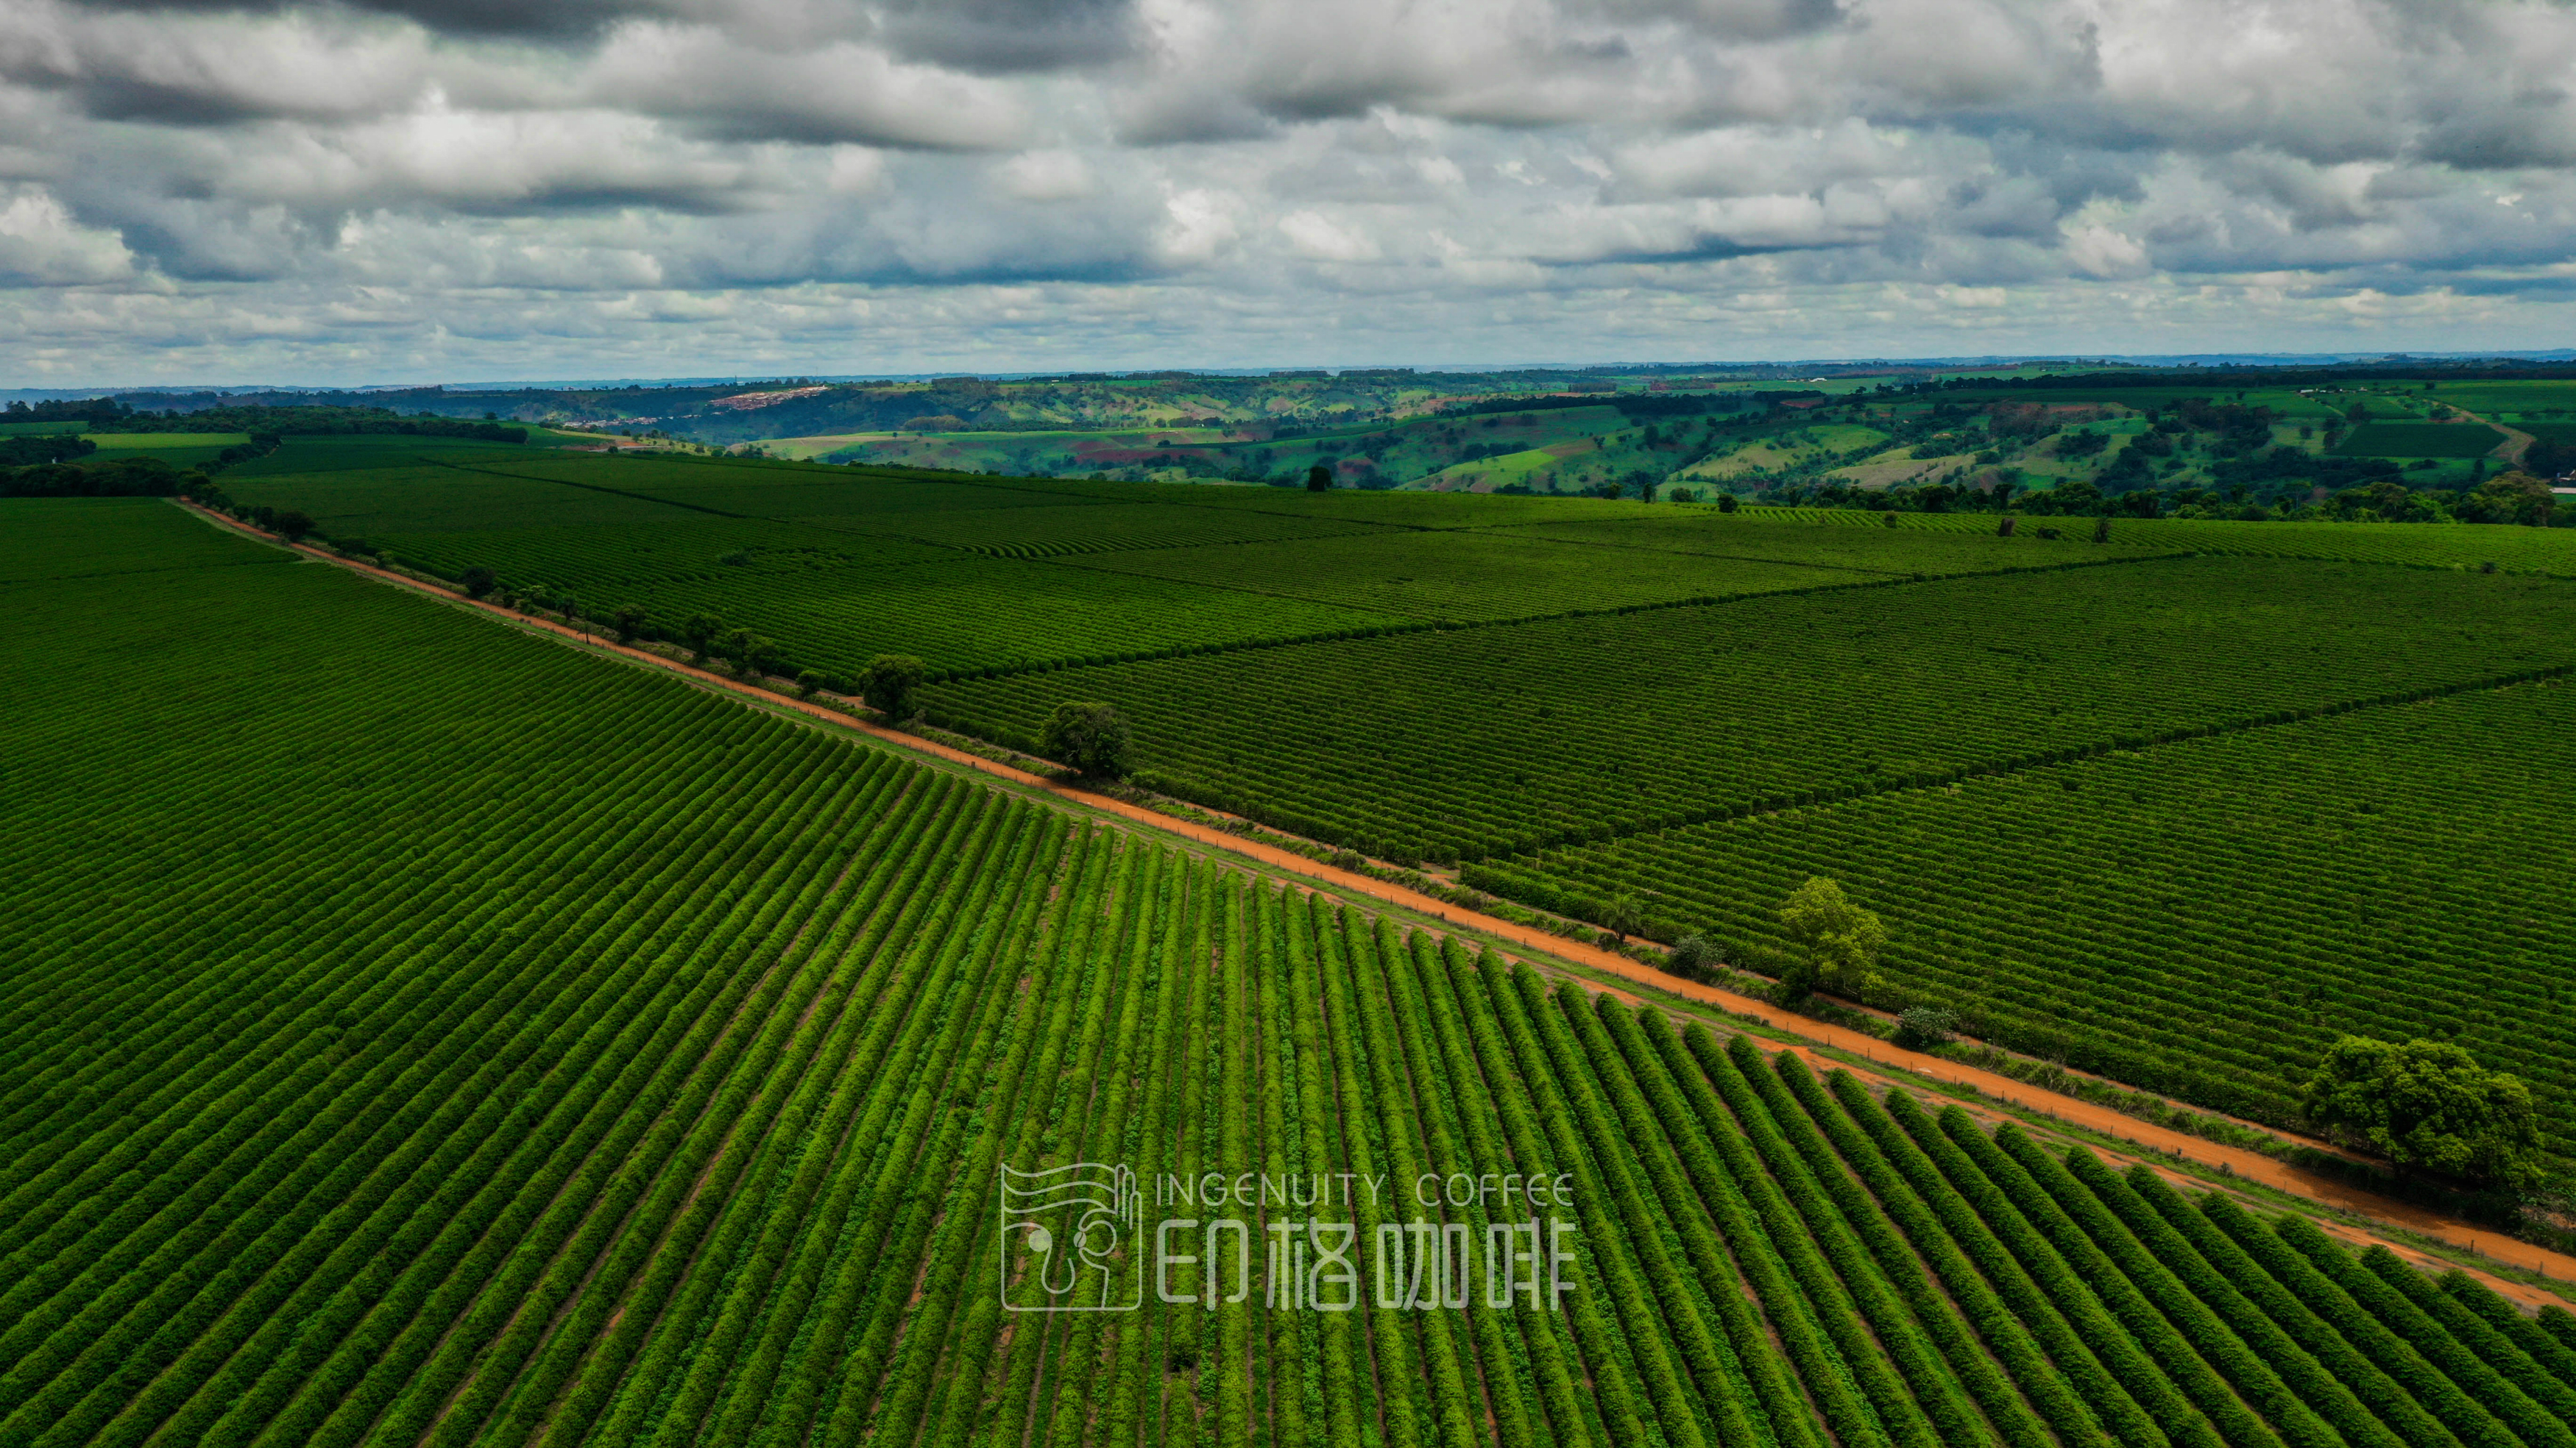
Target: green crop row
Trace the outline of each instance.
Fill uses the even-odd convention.
[[[2564,912],[2529,905],[2563,893],[2562,873],[2548,856],[2483,850],[2484,840],[2542,837],[2575,804],[2555,772],[2530,768],[2576,728],[2576,688],[2541,682],[2170,744],[2146,751],[1750,819],[1722,821],[1477,866],[1474,882],[1508,895],[1592,915],[1614,892],[1632,891],[1657,934],[1704,933],[1731,943],[1780,948],[1775,905],[1809,875],[1833,876],[1891,924],[1883,1004],[1944,1006],[1979,1037],[2239,1113],[2287,1119],[2307,1069],[2338,1032],[2394,1038],[2455,1033],[2483,1057],[2549,1087],[2576,1083],[2576,1038],[2552,980],[2517,965],[2576,949]],[[2576,1124],[2576,1095],[2554,1088],[2540,1098],[2561,1132]],[[2460,861],[2478,856],[2483,889],[2463,891]]]
[[[616,1448],[1268,1443],[1336,1448],[2127,1444],[2576,1445],[2569,1318],[2525,1319],[2493,1293],[2073,1155],[1829,1077],[1383,920],[317,566],[114,569],[135,530],[202,523],[105,503],[51,546],[110,566],[25,585],[1,741],[0,1072],[0,1441],[38,1445],[612,1445]],[[1049,1290],[993,1217],[1003,1174],[1084,1161],[1135,1169],[1145,1227],[1113,1244],[1108,1282],[1140,1284],[1132,1312],[1020,1314]],[[1248,1220],[1255,1268],[1242,1304],[1164,1303],[1146,1255],[1164,1215]],[[1281,1219],[1348,1221],[1363,1277],[1351,1312],[1304,1311],[1260,1250]],[[1472,1242],[1465,1309],[1381,1302],[1371,1248],[1420,1220]],[[1486,1241],[1535,1217],[1566,1298],[1489,1306]],[[1159,1200],[1165,1177],[1341,1181],[1342,1198],[1193,1208]],[[1572,1199],[1543,1209],[1446,1185],[1564,1177]]]
[[[1083,569],[1266,594],[1274,597],[1436,621],[1484,622],[1687,600],[1810,589],[1882,579],[1887,573],[1766,558],[1756,549],[1741,557],[1710,557],[1651,550],[1609,550],[1523,534],[1460,530],[1371,531],[1350,536],[1273,539],[1260,546],[1169,547],[1142,552],[1106,552],[1074,560]]]
[[[2443,569],[2479,569],[2490,565],[2506,571],[2576,576],[2576,538],[2563,530],[2500,525],[2309,522],[2244,522],[2190,519],[2116,519],[2111,526],[2112,547],[2243,556],[2368,562]],[[1855,510],[1749,508],[1729,517],[1695,514],[1708,537],[1723,538],[1736,519],[1852,529],[1994,535],[1999,523],[1995,514],[1885,514]],[[2090,519],[2059,521],[2070,540],[2090,538]],[[2046,519],[2017,519],[2016,536],[2033,531]]]
[[[2490,578],[2272,560],[2189,558],[1878,588],[1157,660],[942,684],[926,692],[939,717],[1012,744],[1030,741],[1056,702],[1110,700],[1135,722],[1138,763],[1156,786],[1304,834],[1368,849],[1470,859],[1923,785],[2576,663],[2576,647],[2558,626],[2570,585],[2532,578]]]

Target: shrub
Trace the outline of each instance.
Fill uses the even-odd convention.
[[[1957,1027],[1957,1018],[1952,1012],[1929,1006],[1914,1006],[1901,1013],[1895,1038],[1895,1044],[1911,1049],[1923,1049],[1948,1042]]]
[[[1113,704],[1097,701],[1069,701],[1058,704],[1045,722],[1041,736],[1042,751],[1048,757],[1072,767],[1085,776],[1117,779],[1126,772],[1132,735],[1129,724]]]
[[[868,661],[858,680],[860,691],[867,702],[890,718],[903,718],[909,712],[914,692],[923,680],[927,668],[920,658],[908,655],[878,655]]]
[[[1725,960],[1725,952],[1722,946],[1700,934],[1689,934],[1682,937],[1667,956],[1664,969],[1683,978],[1704,983],[1715,979]]]

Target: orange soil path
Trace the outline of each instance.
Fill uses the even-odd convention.
[[[528,615],[306,545],[286,545],[309,557],[552,633],[728,691],[862,732],[890,745],[935,757],[1255,861],[1270,871],[1300,876],[1688,1000],[1869,1060],[1884,1071],[1854,1071],[1882,1086],[1895,1084],[1895,1072],[1954,1086],[2139,1146],[2149,1166],[2165,1169],[2155,1156],[2188,1160],[2332,1209],[2356,1212],[2549,1278],[2576,1283],[2576,1258],[2377,1194],[2267,1156],[2189,1135],[1989,1071],[1894,1046],[1876,1037],[1797,1014],[1756,998],[1675,977],[1615,953],[1528,926],[1463,909],[1432,896],[1019,769],[857,717]],[[2478,1274],[2518,1303],[2566,1305],[2566,1299],[2531,1286]],[[1756,1038],[1766,1051],[1797,1050],[1818,1071],[1853,1068],[1798,1047]],[[274,535],[189,503],[181,505],[216,523],[272,542]],[[2319,1226],[2353,1240],[2378,1240],[2330,1219]],[[2431,1261],[2397,1243],[2387,1244],[2412,1260]],[[2205,1181],[2175,1177],[2195,1188],[2209,1187]]]

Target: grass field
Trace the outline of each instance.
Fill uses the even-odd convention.
[[[1107,699],[1136,720],[1142,765],[1180,793],[1363,848],[1464,858],[1814,799],[2374,697],[2576,662],[2576,643],[2560,625],[2576,594],[2559,580],[2213,556],[1927,582],[1451,632],[1420,633],[946,684],[929,695],[941,715],[1025,739],[1058,700]],[[1460,722],[1471,721],[1477,748],[1460,747]]]
[[[1605,560],[1599,550],[1548,539],[1460,530],[1407,531],[1326,538],[1282,539],[1253,546],[1237,545],[1106,554],[1080,560],[1084,567],[1136,576],[1199,583],[1429,620],[1484,621],[1857,583],[1873,577],[1850,569],[1758,558],[1718,558],[1667,554]]]
[[[1273,543],[1385,531],[1375,524],[1327,518],[1305,518],[1239,509],[1217,509],[1187,504],[1139,502],[1106,508],[1088,500],[1068,500],[1061,506],[908,512],[878,520],[829,515],[805,520],[832,526],[876,530],[995,557],[1031,558],[1153,550],[1192,549],[1206,545]]]
[[[406,468],[442,460],[482,463],[525,457],[540,450],[543,433],[533,431],[531,444],[511,444],[463,438],[378,434],[299,436],[285,438],[278,450],[226,470],[227,485],[252,479],[387,468]]]
[[[284,555],[271,551],[244,548],[207,528],[175,529],[167,526],[170,505],[156,499],[0,499],[0,520],[9,541],[0,551],[0,586],[74,578],[100,577],[222,565],[281,561]],[[113,546],[101,546],[102,536],[114,538]]]
[[[2111,526],[2113,547],[2258,557],[2313,558],[2436,568],[2477,569],[2491,564],[2503,570],[2576,577],[2576,533],[2559,529],[2447,524],[2374,524],[2323,522],[2235,522],[2187,519],[2116,519]],[[1823,528],[1882,530],[1886,515],[1852,511],[1748,508],[1731,518],[1696,512],[1713,537],[1723,539],[1736,520],[1798,522]],[[1997,530],[1994,517],[1969,514],[1901,514],[1895,534],[1911,530],[1991,536]],[[2070,538],[2089,540],[2093,519],[2020,519],[2016,534],[2035,534],[2040,526],[2055,526]]]
[[[2040,539],[2035,528],[1998,538],[1991,525],[1979,530],[1938,531],[1919,527],[1825,527],[1811,521],[1770,520],[1746,511],[1730,517],[1705,508],[1666,507],[1659,516],[1576,520],[1519,525],[1505,530],[1511,536],[1584,544],[1610,549],[1687,553],[1715,557],[1761,558],[1857,570],[1878,576],[1940,575],[2054,566],[2119,557],[2159,556],[2200,550],[2147,533],[2121,529],[2108,545],[2091,544],[2089,528],[2075,528],[2071,537]],[[1608,566],[1624,570],[1626,559]]]
[[[2480,423],[2408,423],[2374,422],[2354,427],[2333,450],[2341,455],[2411,458],[2473,458],[2487,455],[2505,442],[2503,435]]]
[[[2531,1322],[2464,1276],[2438,1281],[2240,1203],[1805,1069],[1340,907],[634,670],[205,530],[172,508],[98,508],[85,540],[90,574],[21,589],[0,768],[0,1057],[0,1435],[27,1444],[882,1444],[1909,1445],[2562,1444],[2576,1415],[2566,1317]],[[1134,1312],[1014,1314],[1050,1299],[1041,1248],[993,1226],[1002,1170],[1125,1162],[1154,1195],[1092,1273],[1142,1299]],[[1347,1252],[1350,1279],[1305,1256],[1144,1266],[1161,1220],[1210,1214],[1160,1200],[1162,1180],[1213,1172],[1305,1178],[1306,1202],[1230,1207],[1251,1239]],[[1400,1196],[1406,1183],[1459,1171],[1563,1182],[1547,1207]],[[127,570],[186,529],[278,566]],[[1384,1272],[1381,1226],[1401,1253],[1444,1242],[1443,1273]],[[1317,1203],[1313,1179],[1344,1172],[1391,1186]]]
[[[921,655],[936,679],[925,695],[940,723],[1025,748],[1057,703],[1105,699],[1130,716],[1147,785],[1329,841],[1402,857],[1482,859],[1508,895],[1597,919],[1625,880],[1665,936],[1765,917],[1780,892],[1755,871],[1662,863],[1666,842],[1767,837],[1761,822],[1822,805],[1857,811],[1955,782],[1974,795],[2108,748],[2163,750],[2210,730],[2250,738],[2315,710],[2474,686],[2576,663],[2565,629],[2576,531],[2509,527],[2114,519],[2102,545],[2087,518],[2027,519],[2006,539],[1990,515],[1741,509],[1604,500],[924,475],[883,470],[494,450],[452,463],[226,477],[241,501],[305,508],[331,537],[359,536],[390,558],[450,579],[481,565],[515,588],[543,584],[599,616],[635,604],[664,636],[699,612],[777,639],[788,666],[852,673],[881,651]],[[2124,938],[2101,921],[2038,931],[2022,907],[1934,894],[1949,961],[2016,963],[2028,1003],[2064,989],[2103,1023],[2050,1036],[2038,1005],[1995,1010],[1998,1035],[2275,1118],[2318,1035],[2245,1031],[2190,1075],[2146,1029],[2165,1003],[2113,989],[2071,959],[2088,941]],[[2146,868],[2149,898],[2277,888],[2251,859]],[[1966,986],[1898,946],[1886,1002],[1963,1003]],[[2026,853],[2129,859],[2135,808]],[[2446,968],[2421,977],[2431,1019],[2467,1019],[2471,978]],[[2395,839],[2351,868],[2398,878],[2417,867]],[[1898,866],[1853,852],[1852,884],[1892,890]],[[2553,1091],[2576,1076],[2547,1054],[2523,1062]],[[2136,973],[2159,968],[2145,939],[2120,945]],[[2560,890],[2532,918],[2558,930]]]
[[[2551,823],[2569,809],[2559,769],[2532,767],[2576,727],[2576,687],[2543,682],[2257,729],[2105,758],[1556,850],[1483,867],[1495,883],[1526,899],[1633,891],[1666,930],[1776,945],[1778,928],[1766,907],[1813,872],[1838,877],[1896,924],[1886,970],[1893,993],[1959,1010],[1983,1039],[2273,1121],[2292,1121],[2303,1068],[2338,1034],[2455,1037],[2488,1061],[2541,1083],[2554,1137],[2576,1133],[2576,1041],[2563,1000],[2576,986],[2549,965],[2576,950],[2576,920],[2529,902],[2561,897],[2576,860]]]

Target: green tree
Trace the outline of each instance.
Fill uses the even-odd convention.
[[[913,693],[924,680],[926,666],[920,658],[907,655],[878,655],[868,661],[858,680],[860,691],[868,704],[893,720],[907,717],[912,711]]]
[[[720,618],[702,612],[689,615],[681,627],[681,636],[691,649],[693,663],[703,664],[706,660],[712,641],[723,628]]]
[[[2304,1104],[2309,1119],[2321,1127],[2366,1143],[2404,1171],[2433,1173],[2490,1186],[2521,1190],[2540,1186],[2546,1177],[2535,1103],[2527,1083],[2511,1075],[2481,1068],[2467,1049],[2448,1042],[2420,1039],[2399,1043],[2345,1035],[2336,1041],[2307,1085]]]
[[[1665,970],[1686,979],[1707,982],[1715,979],[1726,958],[1727,952],[1721,944],[1695,932],[1681,937],[1668,954]]]
[[[480,599],[490,593],[497,584],[497,577],[490,568],[477,565],[464,570],[460,576],[460,584],[469,597]]]
[[[1132,733],[1122,714],[1110,703],[1095,701],[1069,701],[1058,704],[1045,722],[1041,734],[1041,751],[1048,757],[1072,767],[1085,776],[1117,779],[1126,773]]]
[[[733,665],[737,673],[747,671],[756,636],[748,627],[737,627],[727,631],[715,641],[714,651]]]
[[[753,634],[739,655],[738,660],[746,677],[756,679],[774,675],[783,665],[783,654],[778,642],[766,636]]]
[[[1329,491],[1333,484],[1333,472],[1330,466],[1319,462],[1309,468],[1306,481],[1307,490],[1315,492]]]
[[[276,532],[291,542],[297,542],[314,531],[316,522],[301,510],[285,509],[272,514],[271,525]]]
[[[1719,494],[1717,501],[1721,513],[1730,514],[1735,513],[1740,505],[1736,496],[1730,493]]]
[[[642,606],[631,603],[619,608],[614,615],[613,624],[618,640],[621,644],[630,643],[647,625],[647,612]]]
[[[1629,936],[1641,933],[1644,927],[1641,904],[1632,893],[1623,891],[1613,895],[1604,906],[1602,924],[1624,941]]]
[[[1878,985],[1875,965],[1888,935],[1879,917],[1850,900],[1836,880],[1812,876],[1786,897],[1778,912],[1781,923],[1796,950],[1791,966],[1782,976],[1784,992],[1792,1001],[1820,989],[1855,996]]]

